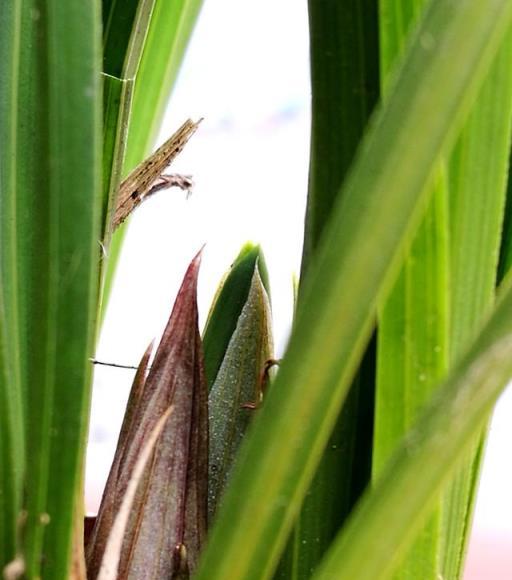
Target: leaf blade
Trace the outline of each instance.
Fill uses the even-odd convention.
[[[372,580],[388,578],[397,557],[415,536],[409,532],[418,527],[428,514],[429,508],[456,465],[481,429],[512,373],[512,292],[509,285],[496,309],[470,350],[434,397],[432,401],[403,441],[374,488],[364,498],[346,527],[339,535],[313,580],[327,580],[327,578]],[[372,545],[372,558],[366,558],[368,545]],[[382,525],[386,525],[386,534],[382,534]],[[419,469],[423,476],[417,477]]]
[[[19,78],[18,177],[17,243],[19,252],[18,273],[20,281],[19,310],[22,331],[17,347],[21,354],[23,383],[26,407],[27,477],[25,510],[29,513],[23,531],[23,550],[27,576],[39,576],[44,558],[44,575],[49,578],[68,577],[76,504],[79,498],[89,405],[91,370],[88,360],[93,346],[98,282],[101,198],[100,183],[101,172],[100,29],[99,2],[61,3],[52,0],[46,3],[23,2],[22,25],[27,42],[22,43]]]
[[[295,330],[275,384],[260,415],[240,452],[240,458],[197,576],[201,580],[223,578],[265,578],[271,574],[298,505],[304,494],[369,334],[375,305],[375,294],[389,279],[389,261],[396,266],[397,251],[412,218],[418,219],[418,201],[438,154],[466,113],[512,16],[512,7],[499,0],[485,6],[475,0],[455,3],[440,0],[431,3],[419,35],[434,40],[435,52],[417,42],[412,45],[390,96],[373,125],[347,182],[343,201],[336,208],[299,305]],[[365,235],[370,228],[375,232],[371,239]],[[394,146],[390,148],[389,135],[394,135]],[[443,87],[433,95],[431,86]],[[423,139],[412,138],[419,130]],[[243,530],[244,543],[237,539]],[[446,54],[454,58],[447,64]],[[422,70],[421,80],[415,75]]]

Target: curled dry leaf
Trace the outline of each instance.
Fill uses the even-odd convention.
[[[206,531],[207,507],[208,436],[207,391],[204,377],[202,349],[199,335],[196,297],[199,260],[198,255],[189,266],[169,320],[155,355],[151,369],[147,373],[150,349],[145,354],[135,378],[112,469],[108,479],[95,527],[87,547],[88,578],[96,578],[114,520],[122,503],[141,451],[166,409],[173,406],[173,412],[167,421],[154,451],[146,466],[137,490],[124,535],[119,566],[118,578],[138,580],[184,577],[194,570]]]
[[[114,231],[143,201],[160,190],[175,186],[188,191],[192,186],[192,180],[190,176],[172,175],[163,175],[163,172],[183,149],[190,138],[195,132],[201,120],[194,122],[189,119],[158,149],[151,156],[136,167],[123,181],[120,185],[115,207],[112,226]]]

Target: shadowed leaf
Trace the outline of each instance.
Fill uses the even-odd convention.
[[[210,434],[209,457],[209,518],[213,516],[219,499],[228,480],[237,451],[250,421],[256,410],[243,406],[259,404],[266,363],[273,355],[270,304],[257,267],[254,271],[248,297],[239,317],[215,381],[209,395],[209,418]]]
[[[203,336],[203,341],[205,357],[205,370],[209,388],[212,387],[237,324],[241,312],[247,300],[253,278],[256,263],[265,289],[269,293],[268,275],[263,254],[260,247],[247,242],[243,247],[219,286],[207,319]]]

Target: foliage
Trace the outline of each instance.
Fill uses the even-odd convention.
[[[279,369],[269,374],[272,345],[267,275],[260,247],[245,246],[219,288],[201,342],[195,299],[198,259],[193,260],[153,363],[146,352],[136,378],[102,508],[88,545],[89,575],[119,573],[121,577],[257,580],[273,576],[293,579],[460,578],[481,454],[482,433],[495,401],[512,373],[512,288],[507,276],[510,259],[510,199],[506,200],[512,112],[512,6],[508,0],[353,1],[342,3],[309,0],[313,107],[310,175],[301,282],[292,337]],[[0,565],[6,578],[84,578],[82,491],[85,443],[89,413],[91,370],[89,363],[123,233],[112,235],[111,221],[120,179],[147,155],[201,4],[200,0],[79,1],[7,0],[0,21],[0,237]],[[495,305],[497,279],[502,285]]]

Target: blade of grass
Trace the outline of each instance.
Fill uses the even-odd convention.
[[[18,262],[20,281],[19,306],[23,332],[17,346],[22,356],[22,376],[26,398],[26,426],[27,458],[25,496],[26,521],[23,530],[23,549],[27,578],[40,576],[43,561],[45,578],[67,578],[70,564],[75,507],[80,487],[89,406],[91,369],[88,360],[92,349],[97,296],[101,199],[100,184],[101,105],[100,96],[100,15],[98,2],[66,3],[50,0],[45,3],[31,1],[23,2],[22,23],[24,34],[19,71],[17,226]]]
[[[512,375],[512,291],[510,283],[499,304],[477,340],[450,377],[436,393],[431,403],[405,438],[374,487],[363,499],[328,553],[314,580],[354,580],[379,580],[389,577],[394,565],[415,536],[410,532],[418,528],[425,519],[448,477],[481,430],[501,392]],[[371,545],[371,557],[367,556]]]
[[[148,153],[155,138],[187,45],[202,4],[202,0],[179,0],[171,3],[166,0],[156,0],[139,68],[135,84],[132,114],[129,133],[127,154],[125,166],[126,173],[135,167]]]
[[[407,43],[411,38],[413,29],[417,24],[427,0],[379,0],[379,48],[382,88],[386,89],[392,81],[393,69],[398,69]]]
[[[407,252],[401,272],[392,290],[380,307],[377,342],[377,368],[374,441],[373,452],[373,479],[377,479],[392,452],[408,430],[440,379],[444,377],[448,368],[449,343],[448,208],[448,193],[446,172],[442,162],[431,190],[431,197],[422,222]],[[400,66],[400,59],[422,12],[425,0],[380,0],[380,13],[381,68],[383,89],[388,85],[393,69]],[[394,578],[403,580],[419,578],[436,580],[443,540],[441,536],[441,508],[439,504],[395,572]]]
[[[452,302],[450,349],[456,358],[464,341],[471,337],[471,331],[481,315],[492,302],[495,274],[496,251],[503,204],[503,186],[507,163],[502,151],[507,151],[510,126],[508,89],[504,70],[499,77],[494,71],[486,82],[487,99],[481,95],[455,150],[451,164],[456,174],[450,181],[451,221],[451,265],[454,270],[449,282],[445,276],[445,296],[449,295]],[[442,575],[457,578],[457,567],[453,563],[461,561],[460,555],[464,532],[468,519],[465,512],[471,487],[477,480],[474,469],[461,476],[452,491],[457,497],[458,508],[452,508],[453,501],[447,501],[444,515],[447,534],[444,558],[451,562]],[[381,19],[385,28],[382,32],[383,58],[391,60],[393,46],[397,49],[402,45],[395,36],[404,38],[416,15],[411,12],[412,3],[392,0],[381,2]],[[384,312],[384,319],[379,336],[382,344],[390,347],[393,335],[400,352],[403,335],[411,336],[407,329],[415,326],[414,317],[405,317],[403,328],[398,328],[396,322],[401,318],[396,314],[397,303],[390,305]],[[381,396],[385,407],[377,419],[377,424],[392,421],[393,396],[400,381],[397,375],[397,366],[393,363],[385,374],[390,392]],[[380,359],[382,366],[393,359],[393,351],[380,350]],[[407,305],[418,304],[413,298],[402,301],[402,307],[407,311]],[[427,327],[423,323],[416,326],[421,334]],[[410,561],[420,563],[426,558],[413,557]],[[444,280],[433,272],[434,280]],[[502,107],[495,107],[496,101],[504,103]],[[421,352],[432,352],[432,345]],[[428,314],[422,317],[426,320],[434,319]],[[426,539],[427,544],[434,535],[428,534]],[[403,360],[411,362],[411,357],[407,355]],[[375,458],[380,461],[378,447]],[[442,345],[437,345],[440,354]]]
[[[202,0],[179,0],[171,2],[167,0],[154,0],[154,5],[149,21],[139,20],[148,28],[137,32],[138,48],[143,50],[137,68],[132,54],[128,71],[135,79],[128,137],[122,175],[126,175],[141,162],[149,153],[160,125],[189,40],[202,4]],[[105,286],[107,291],[111,286],[126,230],[126,225],[121,225],[113,236],[109,248],[109,258],[105,274]],[[104,291],[103,300],[103,311],[108,301],[108,294]],[[143,36],[145,41],[142,47],[140,40]],[[123,17],[122,9],[118,16]]]
[[[440,151],[448,145],[464,118],[489,67],[512,16],[512,5],[506,0],[492,0],[484,5],[478,0],[437,0],[432,2],[386,101],[374,121],[347,180],[340,204],[336,204],[315,263],[308,274],[288,350],[274,385],[240,452],[239,460],[197,575],[200,580],[266,578],[271,574],[334,423],[370,332],[378,294],[396,272],[401,242],[421,216],[422,196]]]
[[[120,183],[125,151],[133,86],[133,80],[129,79],[124,80],[108,75],[103,75],[103,100],[103,185],[104,205],[103,218],[104,226],[103,245],[108,249],[110,238],[110,226],[112,206],[116,198]],[[108,286],[104,291],[108,294]]]
[[[16,197],[17,185],[16,181],[18,100],[18,79],[21,33],[21,1],[12,1],[4,5],[0,22],[0,104],[0,209],[0,401],[0,515],[0,571],[15,557],[17,550],[17,520],[21,505],[22,479],[24,464],[23,415],[20,375],[20,355],[17,347],[19,342],[17,248],[16,241]]]
[[[373,466],[373,479],[377,479],[384,466],[395,448],[417,417],[418,413],[448,369],[448,324],[449,320],[448,267],[448,221],[446,176],[441,173],[435,185],[431,202],[411,247],[399,278],[384,306],[379,319],[377,362],[377,378]],[[437,507],[393,577],[408,579],[437,577],[442,543],[440,506]]]
[[[121,178],[125,155],[127,134],[134,83],[132,79],[123,80],[104,74],[103,101],[103,181],[102,244],[104,252],[101,268],[102,279],[100,285],[100,306],[98,330],[101,328],[113,283],[114,267],[118,257],[118,251],[112,252],[111,242],[112,238],[110,226],[113,212],[113,207],[118,191]],[[113,265],[109,266],[113,260]]]
[[[455,362],[473,336],[494,302],[502,221],[505,202],[512,121],[512,72],[509,65],[512,59],[512,34],[506,38],[461,135],[457,142],[450,160],[450,202],[451,278],[450,282],[451,300],[451,353]],[[471,516],[479,473],[483,442],[481,438],[468,461],[458,474],[445,499],[444,519],[446,539],[442,573],[448,578],[460,578],[471,522]]]
[[[104,230],[102,238],[107,260],[102,264],[101,303],[100,322],[104,317],[113,279],[114,270],[118,255],[118,243],[114,252],[110,252],[111,234],[110,226],[112,207],[116,198],[123,168],[128,134],[128,123],[130,115],[135,76],[139,67],[155,0],[130,0],[126,3],[115,0],[104,0],[103,4],[104,106],[103,143],[103,181],[104,203],[103,214]]]
[[[344,178],[349,168],[379,94],[377,0],[334,2],[310,0],[308,4],[309,12],[312,100],[312,117],[308,201],[304,239],[302,273],[304,277],[318,245]],[[368,422],[363,419],[368,405],[372,403],[374,384],[372,373],[366,370],[375,368],[372,356],[364,356],[360,375],[354,382],[306,497],[276,575],[284,580],[308,578],[348,514],[361,488],[365,487],[370,474],[371,437],[364,436],[372,430],[371,413]]]
[[[312,98],[312,113],[309,182],[302,269],[305,273],[330,215],[342,183],[351,164],[371,113],[376,105],[379,95],[378,37],[377,0],[352,0],[342,3],[309,0],[308,5],[310,36],[310,47]]]

